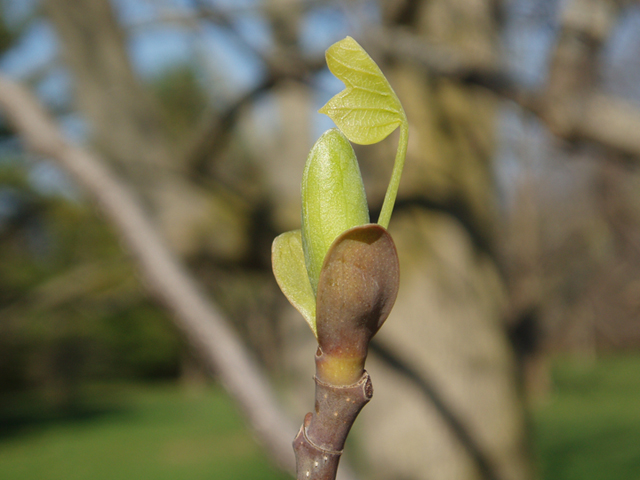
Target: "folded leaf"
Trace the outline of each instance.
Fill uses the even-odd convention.
[[[302,201],[302,241],[307,269],[312,288],[315,293],[323,262],[326,254],[336,237],[349,228],[369,223],[369,215],[365,191],[358,164],[353,148],[345,136],[337,129],[331,129],[323,134],[314,145],[308,156],[303,175],[301,191]]]
[[[275,278],[282,291],[289,301],[303,316],[317,337],[316,321],[315,316],[316,302],[307,273],[302,245],[301,230],[296,230],[280,234],[274,241],[272,247],[272,266]]]
[[[328,115],[349,140],[358,144],[367,145],[379,142],[385,138],[406,120],[404,111],[397,96],[377,65],[360,45],[350,36],[329,47],[326,53],[327,64],[331,72],[345,84],[345,89],[333,97],[319,112]]]

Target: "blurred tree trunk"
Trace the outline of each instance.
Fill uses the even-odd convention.
[[[149,177],[149,173],[159,169],[165,171],[171,168],[172,152],[166,138],[160,110],[143,86],[138,82],[131,67],[125,46],[125,39],[109,2],[103,0],[84,2],[69,0],[50,0],[45,2],[46,10],[54,24],[62,42],[64,59],[73,72],[77,106],[90,122],[94,140],[99,148],[137,183],[145,182]]]
[[[73,74],[77,107],[88,122],[94,143],[113,163],[142,197],[174,251],[187,255],[207,250],[215,256],[234,260],[246,253],[247,243],[246,232],[247,212],[243,210],[242,202],[226,192],[206,190],[187,179],[184,162],[179,158],[164,123],[163,113],[146,88],[142,86],[132,69],[126,46],[126,41],[109,0],[94,0],[83,2],[72,0],[45,0],[45,8],[60,38],[65,61]]]
[[[519,480],[533,476],[528,455],[526,423],[519,391],[516,360],[506,334],[506,289],[495,254],[497,214],[491,162],[495,155],[496,101],[485,92],[428,75],[411,64],[397,63],[385,69],[405,106],[410,123],[410,143],[398,208],[390,227],[397,244],[401,262],[401,285],[398,301],[378,340],[384,349],[412,371],[404,376],[374,355],[368,364],[376,390],[375,400],[363,412],[359,427],[371,479],[401,478],[406,479],[457,480],[486,479]],[[386,4],[385,19],[388,26],[400,26],[429,41],[454,46],[475,57],[491,62],[497,54],[498,14],[494,3],[469,0],[396,1]]]

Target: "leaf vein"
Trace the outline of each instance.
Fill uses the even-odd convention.
[[[359,106],[355,107],[347,106],[340,106],[336,107],[332,107],[332,110],[344,110],[355,111],[359,110],[368,111],[377,111],[386,112],[394,114],[399,114],[399,110],[390,108]]]
[[[381,91],[366,87],[358,85],[352,85],[351,89],[359,90],[387,97],[391,96],[391,92],[387,91]]]
[[[345,69],[360,73],[364,75],[372,76],[378,79],[384,80],[385,84],[387,83],[385,78],[378,72],[370,72],[366,70],[359,68],[353,66],[345,63],[340,59],[336,56],[332,56],[332,60],[344,67]],[[343,78],[345,76],[340,76]]]

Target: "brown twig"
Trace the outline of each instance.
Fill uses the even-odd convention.
[[[346,438],[357,416],[361,410],[372,397],[373,389],[369,374],[365,372],[361,380],[354,385],[348,386],[329,385],[315,377],[316,389],[316,404],[314,412],[306,415],[303,424],[294,441],[293,445],[297,460],[297,480],[334,480]]]

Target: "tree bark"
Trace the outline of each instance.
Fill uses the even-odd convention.
[[[52,22],[63,46],[62,53],[63,58],[74,74],[75,99],[79,111],[83,112],[90,123],[94,141],[99,149],[137,184],[148,181],[150,172],[177,168],[170,143],[168,142],[161,110],[133,72],[126,47],[126,39],[117,21],[109,0],[94,0],[86,2],[71,0],[45,0],[45,10]]]

